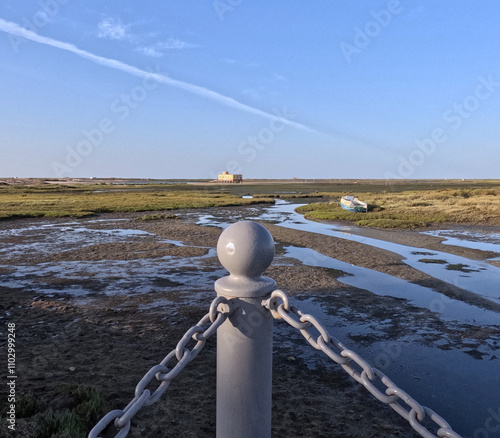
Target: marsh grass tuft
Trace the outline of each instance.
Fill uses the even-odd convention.
[[[38,438],[84,438],[86,435],[86,429],[76,414],[70,410],[66,410],[54,412],[54,411],[50,409],[44,413],[39,420],[38,427]]]
[[[449,263],[445,260],[439,259],[419,259],[418,261],[422,263],[433,264],[445,264]]]
[[[450,223],[496,225],[500,225],[500,187],[496,186],[489,188],[454,189],[450,188],[433,190],[407,191],[388,193],[365,193],[361,198],[370,205],[368,213],[354,213],[343,210],[337,201],[331,202],[313,203],[299,207],[297,211],[304,214],[306,218],[321,220],[344,220],[353,221],[356,225],[383,228],[416,229],[439,223]],[[334,198],[343,194],[331,193],[327,196]]]
[[[45,405],[42,401],[38,398],[30,391],[20,395],[18,398],[16,405],[16,413],[18,418],[28,418],[43,410]]]
[[[181,209],[246,205],[258,203],[273,203],[272,199],[267,198],[251,199],[243,199],[236,195],[198,191],[175,190],[170,187],[160,190],[149,187],[121,186],[115,186],[104,191],[100,190],[89,190],[88,186],[74,187],[61,187],[48,185],[40,187],[0,187],[0,219],[9,219],[47,217],[83,217],[96,214],[118,212],[152,212]]]
[[[179,216],[172,214],[150,214],[148,215],[144,215],[140,217],[137,217],[136,220],[141,221],[151,221],[167,219],[179,219]]]
[[[45,402],[31,392],[20,395],[16,403],[16,415],[19,420],[19,427],[25,431],[24,436],[28,438],[85,438],[88,432],[109,409],[109,405],[99,390],[91,386],[75,384],[62,387],[54,399]]]
[[[474,272],[479,272],[478,270],[472,269],[469,268],[469,265],[458,263],[460,264],[450,264],[445,268],[448,270],[458,271],[467,273]]]

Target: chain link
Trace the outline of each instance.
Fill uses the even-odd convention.
[[[298,331],[313,348],[322,352],[339,365],[352,377],[366,388],[375,398],[388,405],[409,422],[412,428],[424,438],[461,438],[444,419],[430,409],[420,404],[395,384],[380,370],[372,367],[357,353],[345,347],[339,340],[332,336],[314,316],[304,313],[290,303],[289,298],[284,292],[276,289],[263,304],[272,314],[275,319],[282,319]],[[118,430],[115,438],[125,438],[131,427],[131,420],[142,407],[151,405],[159,399],[169,386],[171,381],[198,355],[208,338],[212,336],[233,311],[232,302],[220,296],[212,302],[208,313],[184,334],[175,347],[159,364],[152,367],[136,385],[134,397],[123,410],[113,410],[104,416],[89,433],[88,438],[98,438],[101,432],[113,423]],[[436,435],[421,423],[427,418],[439,427]],[[147,387],[151,384],[154,378],[160,383],[152,393]],[[187,347],[191,341],[196,342],[191,350]],[[176,359],[175,367],[169,364]]]
[[[98,438],[101,432],[113,423],[119,430],[114,438],[122,438],[126,437],[131,427],[131,419],[142,407],[151,405],[157,401],[169,386],[171,381],[183,370],[185,366],[195,358],[203,347],[207,339],[212,336],[233,311],[232,302],[219,295],[211,304],[209,312],[194,326],[185,333],[176,346],[159,364],[152,367],[143,377],[136,386],[134,397],[123,410],[114,410],[105,415],[94,427],[89,433],[88,438]],[[160,383],[153,393],[146,388],[152,382],[155,377]],[[169,369],[168,365],[176,358],[177,364]],[[191,350],[186,346],[192,341],[196,342]]]
[[[363,358],[353,351],[347,348],[338,340],[329,334],[325,327],[313,316],[302,312],[294,306],[290,304],[288,296],[282,290],[277,290],[272,293],[270,298],[262,303],[270,311],[275,319],[282,319],[299,331],[302,335],[315,349],[323,352],[331,359],[342,366],[345,371],[358,382],[362,384],[375,398],[388,405],[409,422],[412,428],[424,438],[461,438],[444,419],[430,409],[420,404],[396,385],[379,369],[371,367]],[[437,435],[433,433],[421,423],[428,418],[438,426]],[[385,392],[378,388],[376,384],[380,385]],[[313,333],[314,328],[320,335]]]

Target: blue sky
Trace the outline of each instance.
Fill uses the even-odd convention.
[[[223,0],[141,1],[3,0],[0,5],[0,177],[91,177],[212,178],[224,169],[252,178],[499,178],[500,148],[500,6],[496,0],[484,0],[480,3],[462,0],[305,1]]]

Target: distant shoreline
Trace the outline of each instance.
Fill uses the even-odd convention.
[[[109,212],[142,212],[155,215],[184,208],[201,208],[271,203],[277,198],[289,200],[300,199],[299,203],[308,204],[302,212],[308,219],[338,221],[350,221],[358,226],[378,228],[423,229],[438,223],[465,224],[500,226],[500,180],[349,180],[345,179],[329,180],[248,180],[241,183],[221,183],[198,180],[106,179],[0,179],[0,220],[20,219],[31,217],[80,217]],[[354,195],[369,204],[369,212],[362,215],[347,212],[339,207],[338,200],[347,194]]]
[[[287,179],[279,178],[267,178],[259,179],[245,178],[242,183],[232,184],[230,185],[283,184],[354,184],[384,185],[425,184],[447,184],[451,185],[460,184],[500,184],[500,179],[428,179],[370,179],[354,178],[350,179],[340,178],[291,178]],[[174,178],[170,179],[140,178],[120,178],[116,177],[102,178],[32,178],[0,177],[0,184],[15,185],[28,185],[51,184],[61,185],[80,184],[172,184],[177,183],[181,184],[206,185],[227,185],[227,183],[220,183],[214,180],[206,179],[188,178],[184,179]]]

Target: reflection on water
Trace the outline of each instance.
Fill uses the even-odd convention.
[[[44,224],[19,228],[0,230],[0,257],[4,259],[22,257],[28,253],[33,258],[56,253],[66,249],[82,248],[86,246],[119,242],[128,240],[132,237],[142,237],[153,236],[152,234],[142,230],[117,228],[113,229],[94,229],[83,226],[98,222],[114,222],[119,220],[96,220],[76,222],[54,223]],[[15,237],[19,243],[2,245],[2,241],[7,241]]]
[[[270,220],[283,227],[327,235],[372,246],[390,251],[400,255],[405,258],[405,263],[431,276],[475,293],[496,302],[500,302],[500,269],[485,262],[470,259],[443,252],[435,251],[425,256],[425,259],[438,260],[445,260],[447,264],[421,262],[422,258],[422,249],[353,234],[355,227],[347,227],[311,221],[294,211],[300,204],[287,204],[281,203],[274,206],[267,208],[265,213],[260,216],[260,220]],[[467,269],[475,272],[466,272],[450,270],[449,265],[465,265]],[[497,245],[497,250],[500,254],[500,245]]]
[[[182,241],[160,238],[146,231],[119,227],[123,219],[99,220],[85,220],[60,223],[47,223],[4,230],[0,230],[0,258],[5,261],[19,258],[27,260],[20,264],[14,265],[0,263],[0,283],[3,287],[30,289],[36,286],[36,292],[48,295],[61,293],[77,297],[91,296],[96,294],[109,296],[119,294],[142,294],[161,290],[178,289],[180,285],[191,292],[198,290],[211,290],[210,283],[207,288],[207,276],[205,260],[216,256],[216,248],[198,247],[206,250],[205,255],[189,257],[166,256],[149,259],[138,258],[134,260],[62,261],[42,263],[32,263],[39,258],[68,250],[80,249],[87,246],[123,242],[128,242],[132,239],[140,239],[156,237],[156,243],[165,243],[180,247],[186,246]],[[116,223],[117,228],[107,229],[96,229],[84,227],[97,222]],[[224,275],[224,270],[215,268],[212,270],[220,276]],[[186,294],[185,299],[189,300],[192,295]]]
[[[148,293],[169,288],[178,290],[181,285],[182,289],[192,291],[197,289],[208,291],[213,295],[210,282],[207,277],[212,278],[212,282],[224,275],[226,270],[213,268],[207,271],[204,259],[216,257],[216,250],[208,247],[205,255],[190,257],[166,256],[152,259],[84,261],[63,261],[13,266],[9,265],[2,266],[8,272],[0,276],[2,286],[12,288],[22,288],[30,291],[36,284],[36,292],[48,295],[58,293],[74,296],[105,295],[109,296],[127,294],[131,295]],[[185,299],[189,301],[192,295],[186,294]]]
[[[490,354],[490,360],[479,360],[456,349],[445,350],[424,345],[418,341],[418,332],[410,339],[396,337],[392,342],[373,341],[369,346],[361,345],[350,337],[354,334],[365,334],[381,328],[329,314],[321,297],[301,301],[298,307],[316,316],[332,334],[390,376],[392,380],[421,402],[445,417],[459,433],[471,435],[485,426],[489,408],[497,411],[500,406],[500,388],[499,357]],[[181,257],[167,256],[154,259],[88,261],[71,261],[37,264],[31,261],[19,266],[2,265],[0,275],[4,287],[35,288],[37,293],[58,294],[65,293],[85,297],[128,293],[141,294],[164,290],[177,291],[181,295],[176,303],[171,303],[166,297],[146,306],[179,306],[202,298],[208,303],[213,295],[213,282],[227,273],[213,260],[206,260],[215,256],[215,248],[206,248],[206,254],[198,257]],[[276,206],[263,208],[255,206],[235,209],[213,209],[208,213],[189,212],[185,216],[197,223],[225,228],[232,223],[243,219],[270,220],[284,227],[324,234],[389,250],[402,255],[408,264],[426,273],[494,300],[499,299],[500,270],[484,263],[440,252],[411,247],[355,235],[356,227],[345,227],[309,221],[293,211],[299,205],[277,200]],[[429,309],[446,321],[470,324],[479,331],[487,325],[500,325],[499,315],[446,297],[434,291],[385,274],[345,263],[323,255],[310,249],[287,246],[286,257],[296,258],[305,264],[342,270],[352,276],[339,277],[338,281],[382,295],[387,295],[407,299],[410,304]],[[118,223],[115,229],[105,230],[84,228],[93,221],[83,220],[71,222],[39,225],[0,231],[0,241],[14,238],[19,239],[0,248],[2,259],[30,255],[35,262],[37,255],[96,244],[127,241],[155,236],[144,231],[130,230]],[[298,353],[311,362],[319,354],[304,343]],[[445,268],[451,264],[463,264],[478,272],[449,271]],[[446,264],[420,262],[421,258],[446,260]],[[286,326],[277,322],[277,333],[290,334]],[[486,339],[484,347],[490,341],[492,350],[498,346],[495,339]],[[182,242],[171,240],[158,240],[181,246]],[[499,436],[497,432],[491,432],[490,437]],[[94,282],[92,287],[86,281],[90,279]],[[62,282],[52,283],[52,277]],[[483,243],[499,245],[493,241]],[[288,342],[286,335],[281,341]]]
[[[441,243],[448,245],[452,245],[475,249],[486,251],[500,252],[500,233],[495,233],[491,232],[487,233],[482,233],[459,230],[438,230],[434,231],[427,231],[422,233],[438,237],[442,237],[446,239]]]
[[[327,312],[327,304],[319,297],[314,299],[301,300],[296,304],[303,312],[312,314],[325,326],[330,333],[340,340],[343,344],[357,352],[372,365],[382,370],[390,379],[422,404],[434,410],[449,422],[456,432],[466,436],[471,436],[480,428],[484,428],[485,420],[490,416],[487,409],[494,409],[496,413],[500,405],[500,383],[499,360],[478,360],[458,350],[444,350],[419,343],[417,333],[414,339],[398,339],[391,341],[374,341],[367,345],[356,344],[351,337],[353,333],[370,333],[364,324],[345,320]],[[320,352],[313,350],[305,341],[299,340],[305,347],[294,350],[309,363],[313,365],[319,362],[328,367],[337,367]],[[285,339],[290,338],[291,329],[276,321],[278,337]],[[498,432],[487,435],[473,435],[475,436],[499,437]]]
[[[477,294],[494,302],[500,303],[500,269],[486,262],[470,259],[452,254],[436,251],[429,252],[422,248],[418,248],[363,236],[355,234],[356,227],[317,222],[306,219],[300,214],[295,212],[296,207],[304,204],[294,204],[278,199],[275,205],[260,210],[253,208],[256,214],[252,215],[252,211],[243,209],[229,210],[215,210],[209,214],[191,214],[197,218],[196,223],[202,225],[217,226],[224,229],[232,223],[242,220],[258,220],[271,221],[275,224],[282,227],[321,234],[361,243],[393,252],[402,256],[406,264],[433,277]],[[496,246],[496,251],[500,253],[500,244]]]
[[[340,282],[364,289],[376,294],[406,299],[413,304],[441,314],[441,318],[445,320],[456,320],[462,322],[486,324],[500,324],[500,317],[498,313],[486,310],[445,296],[433,290],[381,272],[346,263],[319,253],[311,249],[287,246],[285,256],[294,258],[307,265],[335,269],[352,275],[336,278]]]

